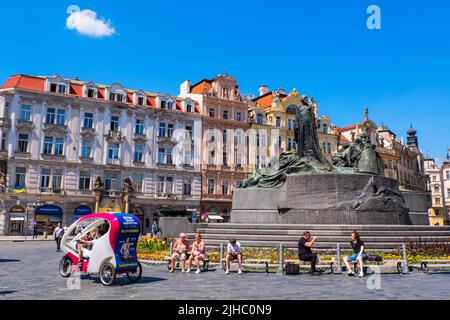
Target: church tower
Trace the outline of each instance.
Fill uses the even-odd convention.
[[[414,128],[413,130],[412,124],[411,127],[407,132],[407,144],[408,148],[417,148],[417,150],[419,146],[418,144],[418,140],[417,135],[416,137],[417,132]]]

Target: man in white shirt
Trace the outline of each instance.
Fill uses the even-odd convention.
[[[237,260],[238,262],[238,274],[242,274],[242,258],[241,247],[240,243],[236,241],[237,240],[233,238],[227,246],[226,267],[226,269],[225,274],[229,274],[230,264],[231,261]]]

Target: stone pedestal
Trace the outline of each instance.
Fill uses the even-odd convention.
[[[304,224],[364,224],[407,225],[412,223],[409,215],[409,211],[399,190],[398,184],[394,179],[366,174],[352,174],[326,173],[324,174],[301,174],[288,176],[284,185],[278,189],[249,188],[235,190],[233,197],[233,206],[231,216],[231,223],[281,223]]]

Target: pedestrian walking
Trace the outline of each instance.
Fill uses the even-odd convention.
[[[33,235],[32,239],[37,239],[38,231],[37,227],[37,223],[36,221],[32,221],[33,231]]]
[[[56,251],[58,252],[62,251],[60,249],[60,246],[61,240],[65,232],[65,228],[63,227],[62,227],[61,223],[58,223],[57,227],[54,229],[53,236],[56,242]]]
[[[155,219],[153,222],[151,230],[152,234],[152,237],[158,237],[160,233],[160,230],[159,225],[157,220]]]

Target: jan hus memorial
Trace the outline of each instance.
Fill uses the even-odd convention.
[[[396,180],[383,176],[383,163],[366,134],[361,134],[352,145],[345,145],[333,158],[331,163],[323,156],[318,143],[316,121],[311,100],[304,97],[300,106],[296,106],[296,118],[295,137],[298,148],[293,152],[283,152],[278,159],[272,160],[267,168],[255,172],[233,193],[232,223],[282,223],[303,224],[408,225],[412,224],[407,205]]]

